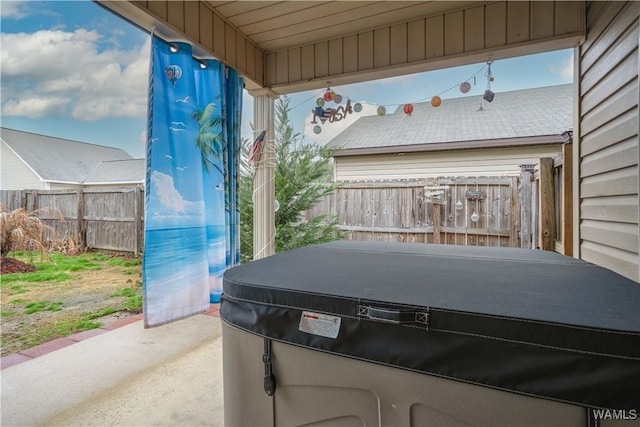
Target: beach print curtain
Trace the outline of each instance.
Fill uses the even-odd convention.
[[[156,326],[207,310],[210,303],[218,303],[222,292],[222,275],[227,268],[239,263],[239,213],[237,201],[237,176],[240,141],[240,121],[243,83],[236,71],[215,60],[193,58],[191,45],[184,43],[169,43],[153,36],[151,59],[149,100],[143,270],[143,312],[146,326]]]

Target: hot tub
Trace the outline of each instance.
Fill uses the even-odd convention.
[[[349,426],[354,425],[409,426],[585,426],[598,418],[603,426],[621,419],[625,425],[640,425],[640,285],[609,270],[558,253],[521,249],[376,242],[340,241],[287,251],[230,269],[225,274],[222,300],[225,425],[230,426]]]

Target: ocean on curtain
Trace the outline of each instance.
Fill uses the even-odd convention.
[[[237,201],[238,170],[243,83],[236,71],[215,60],[193,58],[190,44],[174,42],[169,43],[152,36],[148,123],[145,217],[145,244],[143,260],[143,312],[146,326],[156,326],[207,310],[211,302],[219,302],[222,291],[222,275],[227,268],[239,263],[239,211]]]

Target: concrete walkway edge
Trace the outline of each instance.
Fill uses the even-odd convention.
[[[103,409],[104,419],[97,413],[93,420],[84,420],[81,425],[123,425],[116,422],[112,414],[119,411],[122,423],[129,425],[222,425],[222,400],[221,327],[219,318],[209,315],[197,315],[159,327],[146,329],[139,320],[106,333],[102,333],[1,370],[1,422],[2,426],[50,425],[57,416],[61,425],[73,425],[72,416],[86,414],[88,401],[95,407],[110,408],[106,401],[137,384],[148,384],[149,389],[136,391],[146,397],[137,399],[136,407],[127,408],[127,402],[120,401],[117,408]],[[189,414],[188,400],[196,401],[200,398],[200,403],[193,410],[199,414]],[[183,396],[191,390],[199,390],[196,396]],[[163,412],[161,417],[154,417],[154,412]],[[184,366],[187,359],[194,366]],[[179,387],[182,393],[172,394]],[[167,375],[172,370],[177,376]]]

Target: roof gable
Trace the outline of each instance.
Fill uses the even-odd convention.
[[[383,147],[393,148],[414,145],[435,144],[502,139],[525,138],[558,135],[572,129],[573,111],[573,84],[497,93],[491,103],[482,100],[482,95],[444,99],[440,107],[435,108],[428,102],[415,104],[412,115],[406,115],[400,107],[392,114],[381,116],[366,116],[360,118],[328,143],[327,147],[338,147],[344,150]]]
[[[104,161],[119,160],[131,160],[131,156],[123,150],[116,148],[86,143],[36,134],[5,128],[1,128],[0,137],[29,167],[45,181],[80,183]]]

